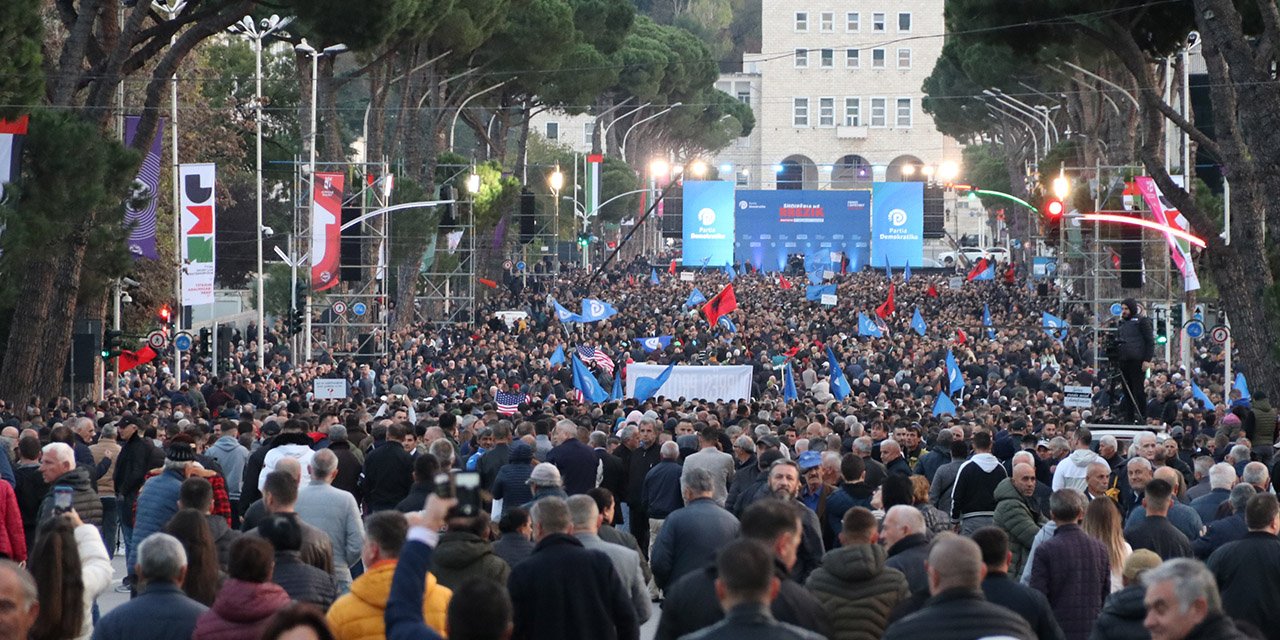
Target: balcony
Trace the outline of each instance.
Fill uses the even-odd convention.
[[[863,140],[867,138],[868,132],[868,127],[864,126],[838,126],[836,129],[836,137],[839,139],[850,139]]]

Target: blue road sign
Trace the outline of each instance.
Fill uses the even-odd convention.
[[[1202,321],[1197,320],[1193,320],[1186,323],[1184,326],[1187,336],[1193,339],[1198,339],[1205,334],[1205,327]]]
[[[516,269],[521,272],[525,271],[526,267],[526,263],[524,261],[520,261],[516,263]]]
[[[186,351],[190,349],[192,345],[192,338],[190,334],[184,332],[178,334],[173,341],[175,347],[180,351]]]
[[[1121,303],[1117,302],[1110,305],[1110,311],[1111,315],[1117,317],[1121,316],[1123,311]]]
[[[366,304],[362,302],[357,302],[351,306],[351,310],[354,314],[358,316],[362,316],[366,314],[368,309]]]

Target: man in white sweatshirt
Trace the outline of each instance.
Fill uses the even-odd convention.
[[[1074,489],[1082,493],[1086,493],[1088,488],[1087,478],[1089,465],[1101,458],[1090,449],[1092,439],[1091,432],[1085,427],[1081,426],[1076,431],[1072,439],[1075,448],[1073,452],[1057,464],[1052,481],[1052,490],[1056,491],[1066,488]]]

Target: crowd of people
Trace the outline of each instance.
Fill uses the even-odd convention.
[[[103,401],[31,400],[24,406],[0,406],[0,556],[0,636],[19,638],[634,638],[654,618],[657,638],[1260,638],[1280,635],[1280,512],[1272,485],[1276,414],[1263,393],[1223,395],[1222,353],[1197,347],[1192,372],[1149,363],[1140,402],[1147,424],[1130,437],[1092,434],[1122,400],[1105,363],[1094,363],[1090,330],[1045,331],[1041,311],[1061,312],[1076,328],[1088,322],[1085,309],[1059,310],[1051,282],[1037,288],[1010,268],[994,280],[953,287],[941,275],[824,274],[838,290],[835,306],[807,299],[807,275],[695,270],[693,282],[637,262],[590,280],[584,272],[506,283],[481,304],[473,323],[395,331],[387,354],[337,356],[346,346],[323,344],[313,361],[295,361],[277,332],[267,331],[268,367],[255,368],[257,331],[250,329],[216,377],[208,361],[147,365],[109,378]],[[581,345],[605,354],[588,362],[606,390],[629,362],[752,366],[752,397],[717,400],[663,396],[582,402],[569,363],[551,363],[559,347],[571,359]],[[618,314],[596,322],[561,323],[549,299],[570,305],[585,296],[608,301]],[[695,286],[708,297],[730,285],[737,295],[731,323],[711,324],[689,300]],[[476,472],[481,490],[478,513],[465,509],[441,484],[450,472]],[[348,398],[317,399],[314,379],[346,379]],[[1066,385],[1092,387],[1092,408],[1065,406]],[[857,317],[880,308],[881,337],[860,337]],[[128,603],[101,612],[96,600],[110,588],[131,594]],[[113,581],[111,558],[122,553],[128,575]],[[637,341],[652,335],[671,339],[654,350]],[[935,411],[940,393],[954,401],[955,411]],[[509,325],[495,311],[525,311]]]

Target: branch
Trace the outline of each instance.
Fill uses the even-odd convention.
[[[140,28],[149,10],[149,4],[140,1],[134,6],[123,27],[117,34],[116,42],[110,53],[101,65],[94,69],[93,87],[85,103],[91,109],[104,106],[121,81],[121,69],[131,48],[128,44],[132,42],[133,36]]]
[[[54,106],[69,106],[81,74],[80,70],[98,11],[100,0],[82,0],[79,14],[75,19],[74,25],[70,29],[57,65],[58,74],[49,94],[49,102]]]

